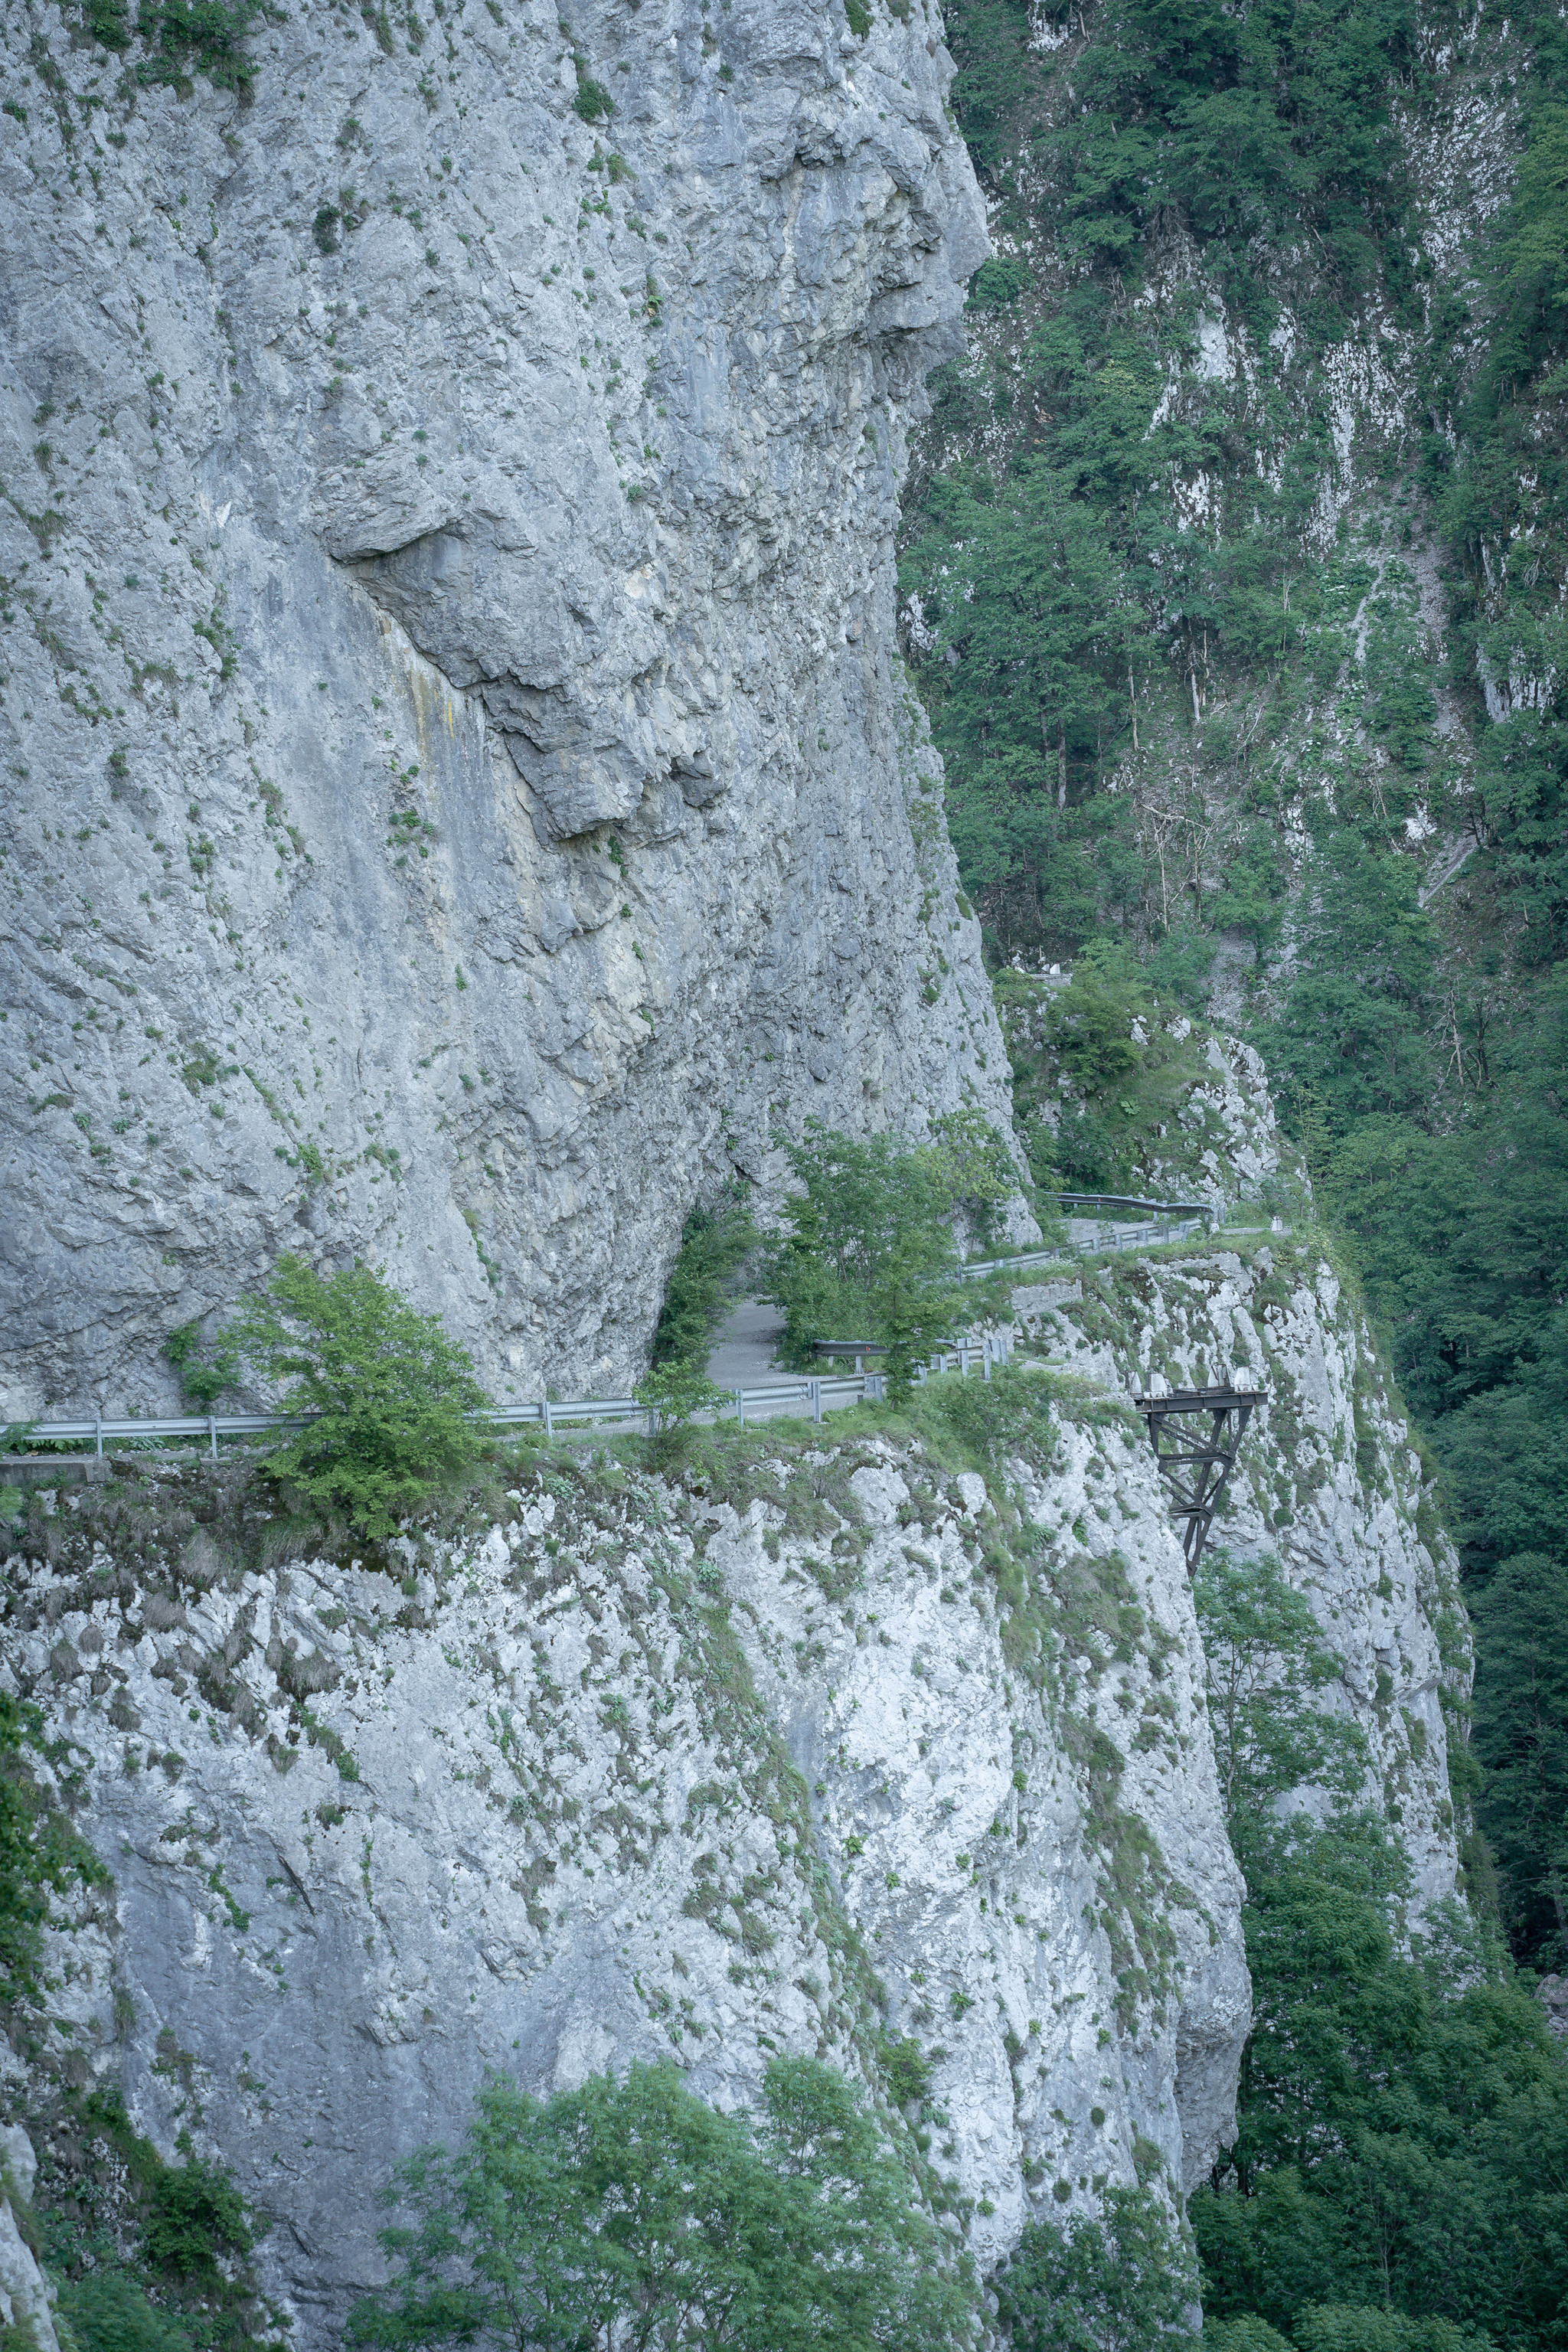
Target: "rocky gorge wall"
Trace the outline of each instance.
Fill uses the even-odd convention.
[[[989,2268],[1035,2210],[1091,2210],[1108,2180],[1195,2186],[1227,2133],[1249,2007],[1236,1871],[1216,1790],[1189,1583],[1142,1431],[1110,1397],[1065,1402],[1025,1440],[1010,1480],[977,1475],[952,1444],[872,1433],[762,1432],[693,1483],[541,1455],[458,1533],[383,1570],[283,1551],[277,1566],[242,1484],[126,1461],[113,1487],[63,1495],[7,1565],[6,1668],[68,1743],[79,1813],[115,1879],[51,1952],[62,2057],[11,2065],[6,2098],[29,2121],[56,2198],[74,2188],[54,2082],[121,2092],[132,2126],[171,2152],[183,2130],[274,2221],[258,2259],[301,2352],[333,2345],[348,2302],[378,2274],[376,2192],[401,2155],[459,2130],[487,2065],[544,2092],[637,2057],[671,2056],[721,2106],[749,2099],[773,2050],[815,2052],[870,2084],[936,2204]]]
[[[303,2352],[330,2344],[352,2297],[377,2275],[375,2192],[401,2155],[458,2131],[487,2064],[542,2093],[638,2056],[670,2055],[721,2105],[748,2101],[774,2050],[815,2052],[862,2079],[880,2100],[933,2202],[989,2269],[1033,2214],[1091,2210],[1108,2182],[1195,2187],[1227,2137],[1250,2009],[1235,1867],[1215,1773],[1202,1649],[1176,1525],[1129,1391],[1229,1377],[1265,1389],[1215,1537],[1242,1560],[1272,1553],[1311,1603],[1344,1670],[1320,1700],[1362,1727],[1371,1760],[1368,1790],[1407,1844],[1419,1910],[1454,1894],[1458,1859],[1447,1746],[1468,1688],[1468,1632],[1422,1465],[1352,1302],[1315,1238],[1263,1232],[1082,1269],[1015,1292],[1019,1348],[1041,1402],[983,1475],[957,1379],[927,1391],[925,1431],[784,1424],[732,1438],[700,1473],[681,1476],[542,1449],[442,1534],[398,1541],[384,1563],[313,1553],[237,1472],[122,1459],[110,1486],[37,1500],[5,1574],[5,1683],[42,1705],[76,1813],[114,1875],[51,1947],[52,2007],[70,2030],[49,2057],[7,2060],[6,2104],[35,2133],[50,2197],[71,2193],[81,2136],[58,2127],[62,2089],[118,2091],[132,2126],[170,2154],[184,2131],[273,2219],[260,2267]]]
[[[1469,1697],[1470,1639],[1456,1550],[1438,1517],[1434,1470],[1418,1450],[1353,1296],[1316,1234],[1222,1234],[1211,1251],[1109,1262],[1093,1273],[1014,1291],[1021,1329],[1051,1364],[1094,1381],[1148,1394],[1228,1381],[1263,1392],[1213,1527],[1211,1541],[1243,1560],[1273,1555],[1291,1585],[1308,1599],[1343,1671],[1323,1702],[1363,1731],[1371,1752],[1366,1800],[1394,1825],[1410,1858],[1417,1902],[1425,1906],[1453,1895],[1458,1857],[1447,1752]]]
[[[366,1257],[470,1344],[498,1396],[605,1391],[638,1369],[685,1213],[738,1169],[766,1179],[775,1127],[903,1128],[972,1100],[1006,1130],[1005,1059],[942,819],[942,773],[894,652],[891,546],[906,434],[985,244],[971,169],[942,104],[952,66],[924,4],[851,35],[830,0],[585,1],[565,35],[552,0],[370,16],[310,0],[252,32],[252,92],[150,86],[51,0],[26,0],[0,24],[0,183],[6,367],[0,391],[0,730],[5,782],[0,1416],[173,1403],[163,1339],[260,1278],[285,1247],[329,1266]]]

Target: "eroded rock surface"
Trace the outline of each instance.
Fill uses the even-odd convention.
[[[187,2127],[277,2221],[259,2254],[267,2288],[295,2313],[301,2352],[333,2344],[348,2301],[377,2274],[375,2191],[398,2157],[458,2131],[487,2064],[543,2092],[636,2056],[671,2055],[721,2105],[749,2099],[773,2050],[818,2052],[889,2098],[889,2053],[909,2036],[930,2091],[906,2109],[910,2160],[985,2266],[1009,2248],[1032,2210],[1091,2209],[1107,2180],[1194,2185],[1227,2134],[1249,2004],[1235,1870],[1217,1796],[1188,1582],[1148,1453],[1121,1412],[1060,1419],[1009,1488],[887,1438],[765,1448],[723,1496],[555,1467],[523,1478],[498,1515],[407,1579],[313,1560],[226,1575],[219,1545],[181,1532],[182,1489],[167,1486],[139,1565],[71,1531],[114,1498],[59,1504],[53,1563],[13,1561],[8,1671],[38,1696],[84,1773],[82,1821],[114,1869],[115,1892],[58,1952],[78,2074],[121,2086],[134,2121],[165,2148]]]
[[[255,97],[139,86],[48,0],[29,0],[1,25],[0,215],[6,257],[6,373],[0,394],[0,565],[8,646],[0,724],[5,793],[1,1414],[171,1405],[167,1331],[227,1304],[289,1247],[329,1265],[366,1257],[471,1343],[498,1394],[613,1392],[638,1368],[685,1212],[737,1168],[766,1178],[776,1126],[900,1127],[973,1100],[1006,1128],[1005,1058],[941,818],[942,772],[893,646],[892,540],[906,434],[985,244],[970,165],[942,105],[952,65],[922,5],[856,40],[827,0],[584,2],[564,38],[553,0],[369,21],[309,0],[254,36]]]
[[[1368,1799],[1384,1812],[1405,1845],[1423,1903],[1453,1895],[1458,1859],[1447,1744],[1468,1696],[1471,1667],[1469,1628],[1459,1592],[1458,1555],[1437,1516],[1435,1488],[1361,1315],[1315,1239],[1258,1234],[1191,1259],[1113,1263],[1044,1291],[1016,1293],[1022,1328],[1054,1360],[1122,1391],[1147,1393],[1228,1382],[1263,1391],[1210,1538],[1242,1560],[1271,1554],[1311,1605],[1344,1670],[1323,1701],[1363,1727],[1373,1760]]]

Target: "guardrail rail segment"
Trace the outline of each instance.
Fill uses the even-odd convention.
[[[250,1438],[307,1425],[309,1417],[258,1413],[100,1417],[21,1423],[16,1433],[44,1445],[79,1444],[101,1457],[107,1444],[204,1443],[211,1458],[217,1459],[219,1440]],[[818,1423],[826,1410],[884,1395],[885,1375],[864,1370],[866,1356],[882,1351],[871,1341],[817,1342],[820,1353],[854,1357],[855,1373],[805,1376],[729,1391],[736,1421],[808,1410]],[[1164,1202],[1102,1194],[1047,1195],[1066,1204],[1152,1211],[1152,1219],[1133,1226],[1102,1224],[1089,1252],[1129,1248],[1184,1237],[1206,1221],[1212,1227],[1217,1213],[1209,1202]],[[496,1428],[539,1426],[548,1434],[569,1425],[640,1422],[652,1430],[658,1414],[634,1396],[557,1401],[489,1408],[473,1417]],[[916,1368],[916,1381],[953,1370],[964,1376],[977,1367],[985,1379],[1011,1354],[1011,1330],[1005,1327],[960,1339]],[[1087,1254],[1083,1245],[1020,1254],[967,1265],[959,1269],[965,1278],[1074,1262]]]
[[[162,1441],[205,1441],[210,1458],[217,1458],[219,1439],[256,1436],[308,1426],[312,1417],[250,1413],[231,1415],[106,1417],[22,1424],[20,1433],[39,1444],[79,1444],[101,1457],[107,1444]],[[861,1371],[854,1374],[803,1376],[728,1391],[730,1405],[696,1416],[710,1422],[732,1410],[740,1424],[773,1411],[809,1410],[814,1421],[820,1422],[826,1410],[885,1394],[885,1375]],[[658,1424],[658,1411],[631,1396],[532,1402],[482,1410],[472,1418],[490,1428],[541,1427],[547,1435],[574,1425],[639,1422],[652,1431]],[[915,1367],[916,1384],[945,1372],[981,1370],[984,1378],[1011,1353],[1010,1334],[986,1333],[966,1339]]]

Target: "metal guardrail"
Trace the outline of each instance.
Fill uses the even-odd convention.
[[[102,1457],[107,1444],[195,1441],[217,1459],[219,1439],[252,1437],[308,1426],[312,1417],[250,1413],[227,1415],[95,1418],[19,1424],[20,1433],[39,1444],[79,1444]],[[751,1419],[806,1411],[819,1423],[826,1411],[885,1395],[885,1375],[858,1371],[854,1374],[807,1376],[728,1391],[729,1404],[696,1417],[711,1423],[731,1410],[742,1427]],[[485,1409],[472,1418],[493,1429],[540,1427],[547,1436],[574,1426],[637,1422],[653,1431],[658,1412],[633,1396],[538,1402]],[[988,1380],[994,1365],[1011,1354],[1010,1333],[968,1338],[916,1367],[916,1383],[952,1370],[963,1375],[977,1367]]]
[[[1042,1267],[1068,1264],[1087,1255],[1139,1248],[1188,1237],[1205,1221],[1212,1224],[1212,1214],[1205,1206],[1201,1216],[1163,1215],[1134,1225],[1113,1225],[1108,1221],[1101,1223],[1093,1242],[967,1264],[958,1270],[965,1280],[1005,1271],[1024,1272]]]
[[[1202,1216],[1214,1223],[1219,1214],[1211,1202],[1166,1202],[1141,1197],[1108,1195],[1101,1193],[1048,1192],[1037,1196],[1070,1206],[1141,1211],[1155,1216]]]
[[[301,1416],[253,1414],[100,1417],[19,1424],[19,1433],[43,1445],[79,1444],[101,1457],[107,1444],[163,1441],[204,1443],[211,1458],[217,1458],[219,1439],[249,1437],[308,1425]],[[838,1351],[858,1357],[855,1375],[816,1377],[729,1391],[738,1423],[744,1427],[749,1415],[808,1409],[817,1423],[826,1409],[883,1395],[886,1377],[860,1369],[870,1343],[842,1342]],[[1185,1237],[1204,1221],[1213,1227],[1218,1213],[1210,1203],[1161,1202],[1102,1194],[1046,1195],[1067,1203],[1150,1210],[1155,1215],[1136,1226],[1103,1224],[1091,1251],[1129,1249]],[[657,1415],[634,1397],[542,1402],[487,1409],[474,1417],[495,1428],[541,1426],[547,1435],[564,1426],[639,1421],[652,1428]],[[1010,1354],[1010,1332],[965,1339],[916,1369],[917,1381],[953,1370],[964,1375],[976,1364],[988,1380],[994,1364]],[[1068,1264],[1085,1254],[1083,1244],[967,1264],[958,1270],[964,1278]]]

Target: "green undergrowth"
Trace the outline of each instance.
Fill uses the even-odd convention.
[[[1016,1464],[1048,1480],[1068,1426],[1138,1442],[1142,1434],[1127,1403],[1037,1370],[1009,1366],[988,1381],[950,1374],[915,1391],[902,1409],[864,1404],[817,1425],[803,1420],[689,1430],[678,1460],[635,1435],[605,1436],[586,1450],[542,1439],[489,1447],[464,1488],[432,1507],[393,1545],[374,1549],[320,1516],[285,1512],[275,1483],[234,1466],[134,1475],[70,1497],[49,1517],[35,1497],[26,1531],[62,1582],[46,1590],[25,1552],[8,1563],[5,1613],[20,1631],[110,1598],[132,1633],[178,1629],[188,1603],[209,1587],[307,1559],[378,1571],[399,1590],[391,1622],[415,1632],[458,1625],[474,1550],[544,1494],[556,1507],[548,1534],[519,1549],[507,1580],[530,1615],[556,1603],[589,1560],[611,1569],[633,1540],[669,1607],[681,1643],[677,1683],[694,1696],[719,1777],[691,1795],[689,1826],[742,1803],[767,1811],[833,1960],[823,2024],[857,2051],[870,2080],[905,2072],[920,2056],[886,2030],[886,1994],[816,1844],[809,1795],[755,1687],[720,1573],[703,1559],[718,1506],[767,1506],[766,1549],[780,1558],[785,1542],[830,1602],[847,1605],[862,1587],[871,1531],[851,1483],[861,1467],[896,1465],[911,1496],[901,1514],[911,1536],[965,1507],[954,1479],[978,1472],[991,1498],[970,1544],[976,1598],[994,1607],[1005,1672],[1047,1717],[1049,1745],[1070,1759],[1098,1863],[1097,1912],[1110,1941],[1124,2030],[1171,1990],[1170,1879],[1148,1830],[1121,1795],[1127,1756],[1087,1718],[1080,1694],[1142,1658],[1158,1679],[1169,1643],[1147,1620],[1120,1553],[1098,1557],[1081,1528],[1064,1549],[1032,1521],[1012,1480]],[[358,1765],[325,1719],[343,1664],[325,1651],[275,1643],[259,1654],[240,1628],[221,1646],[177,1653],[220,1737],[261,1738],[279,1771],[314,1745],[352,1781]],[[732,1939],[736,1982],[765,1978],[773,1937],[766,1913],[784,1887],[738,1883],[716,1857],[689,1890],[686,1907]],[[540,1828],[528,1906],[541,1933],[551,1925],[555,1847],[582,1832],[515,1758],[511,1814]],[[581,1828],[614,1837],[622,1867],[646,1865],[658,1832],[628,1789],[624,1801]],[[108,1674],[113,1637],[94,1665],[94,1697],[133,1746],[138,1727],[133,1695]],[[657,1643],[638,1647],[663,1719],[669,1670]],[[184,1759],[147,1753],[139,1765],[176,1778]],[[223,1896],[208,1852],[191,1858]],[[71,1654],[61,1664],[77,1683],[89,1662]],[[264,1670],[272,1680],[266,1708],[254,1696]],[[933,2200],[950,2194],[934,2171],[925,2185]],[[363,1801],[346,1789],[332,1821]],[[250,1924],[226,1896],[236,1934]],[[691,2031],[670,2005],[671,2032]]]
[[[1214,1180],[1205,1153],[1225,1171],[1231,1164],[1235,1139],[1211,1093],[1224,1082],[1207,1056],[1218,1032],[1187,1010],[1177,995],[1154,984],[1124,950],[1106,945],[1081,957],[1069,985],[1050,984],[1007,967],[994,975],[994,991],[1008,1049],[1016,1114],[1035,1182],[1041,1190],[1171,1197]],[[1284,1166],[1260,1187],[1258,1202],[1233,1204],[1233,1216],[1302,1215],[1308,1209],[1292,1149],[1286,1144]]]
[[[1036,1185],[1047,1191],[1138,1192],[1183,1171],[1196,1179],[1201,1152],[1221,1138],[1220,1123],[1207,1106],[1191,1103],[1194,1091],[1215,1078],[1204,1055],[1211,1032],[1135,973],[1085,959],[1067,988],[1052,987],[1008,968],[994,975],[994,992],[1009,1054],[1016,1112]],[[1058,1115],[1054,1125],[1042,1115],[1048,1107]]]
[[[198,73],[216,87],[247,96],[254,83],[257,67],[245,44],[259,22],[281,18],[283,12],[265,0],[78,0],[68,12],[89,37],[115,55],[134,52],[132,67],[137,83],[171,86],[181,95],[188,94]]]
[[[268,2224],[246,2203],[224,2166],[197,2157],[183,2130],[178,2161],[169,2162],[132,2124],[117,2094],[74,2084],[58,2066],[40,2065],[35,2053],[29,2074],[29,2107],[22,2117],[39,2160],[32,2206],[12,2205],[21,2231],[58,2289],[63,2352],[282,2352],[285,2320],[261,2295],[252,2258]]]

